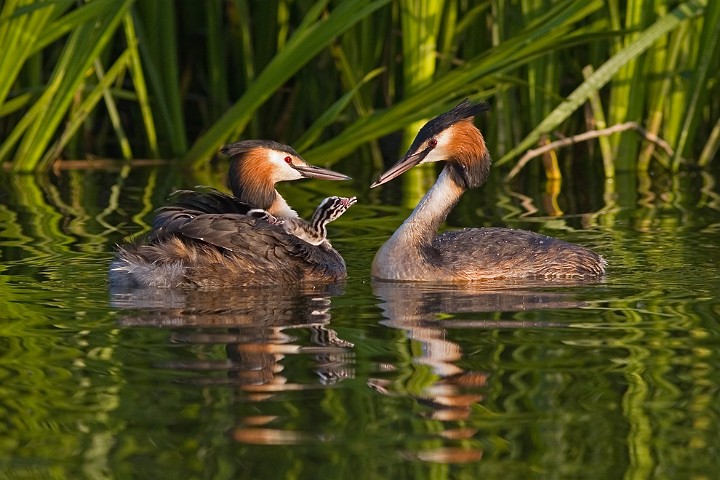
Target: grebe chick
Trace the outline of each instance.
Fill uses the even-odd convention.
[[[326,225],[340,217],[348,209],[357,202],[356,197],[342,197],[332,196],[324,199],[316,209],[309,222],[302,219],[292,219],[285,221],[282,224],[286,232],[295,236],[313,245],[326,244],[330,246],[327,236],[327,232]]]
[[[309,222],[302,220],[273,187],[276,182],[310,177],[331,180],[350,179],[345,175],[308,164],[290,147],[274,142],[253,140],[233,144],[222,150],[232,156],[229,182],[234,195],[228,195],[213,189],[181,190],[171,195],[171,204],[159,209],[146,243],[134,243],[121,247],[111,265],[109,278],[111,285],[125,287],[175,287],[179,286],[218,287],[261,285],[278,285],[301,282],[333,282],[346,278],[345,261],[326,239],[326,224],[336,219],[356,202],[356,198],[330,197],[322,202]]]
[[[605,274],[606,261],[589,249],[560,240],[528,231],[504,228],[473,228],[436,234],[438,229],[465,191],[483,185],[489,175],[491,158],[481,133],[473,122],[475,115],[488,109],[487,104],[470,102],[466,99],[450,111],[436,117],[422,127],[404,157],[380,176],[371,188],[384,184],[418,164],[442,161],[447,162],[438,179],[406,220],[376,254],[371,269],[373,276],[379,279],[409,281],[463,282],[504,278],[558,277],[588,278],[599,277]]]

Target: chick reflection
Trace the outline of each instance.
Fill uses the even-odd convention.
[[[279,392],[324,388],[354,376],[353,344],[338,337],[337,333],[329,327],[331,298],[343,292],[341,287],[333,285],[309,289],[267,288],[214,291],[184,290],[151,290],[112,291],[111,301],[114,307],[124,309],[118,322],[125,327],[148,327],[171,328],[170,341],[196,346],[198,360],[165,362],[159,367],[200,373],[182,381],[199,385],[229,385],[237,388],[241,402],[264,402]],[[241,418],[233,436],[239,441],[254,443],[294,443],[304,438],[304,434],[281,429],[265,428],[277,420],[272,416],[255,415]],[[309,375],[292,368],[293,379],[284,374],[286,362],[305,365],[305,361],[290,360],[290,356],[311,358]],[[226,360],[203,360],[204,347],[225,344]]]
[[[438,435],[447,440],[464,440],[461,446],[448,446],[417,450],[406,454],[409,458],[436,463],[461,463],[481,460],[482,450],[471,441],[478,431],[469,420],[474,406],[483,400],[489,377],[487,372],[463,370],[458,364],[464,355],[459,345],[448,338],[447,328],[474,329],[544,327],[556,326],[548,322],[438,319],[438,315],[453,313],[511,311],[551,308],[577,307],[583,304],[562,294],[541,292],[527,289],[508,289],[506,284],[494,290],[487,284],[458,286],[439,286],[411,283],[396,283],[375,281],[373,285],[373,292],[381,301],[380,305],[386,318],[381,324],[405,331],[408,338],[421,344],[422,348],[413,360],[413,364],[424,366],[432,372],[432,381],[426,381],[420,391],[415,387],[400,385],[397,381],[380,378],[369,378],[369,386],[386,395],[410,394],[429,407],[428,418],[441,422],[442,428]],[[530,283],[524,282],[523,287],[532,287]]]

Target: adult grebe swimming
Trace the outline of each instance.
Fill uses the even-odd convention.
[[[606,260],[589,249],[532,232],[505,228],[472,228],[435,235],[439,227],[467,189],[479,187],[485,182],[489,174],[491,159],[482,135],[473,122],[475,115],[489,108],[483,103],[472,103],[465,100],[453,109],[435,118],[422,127],[404,157],[384,173],[371,187],[382,185],[420,163],[447,161],[434,185],[421,200],[410,216],[378,251],[372,265],[372,275],[380,279],[410,281],[462,282],[502,278],[555,277],[599,277],[605,273]]]
[[[276,182],[312,178],[331,180],[344,180],[350,178],[342,174],[307,164],[292,148],[276,142],[261,140],[249,140],[227,146],[221,151],[231,157],[229,183],[234,195],[228,195],[213,189],[199,191],[181,190],[171,196],[171,204],[159,209],[146,243],[133,243],[119,248],[110,270],[110,283],[114,286],[147,287],[175,287],[180,286],[221,287],[296,283],[302,281],[332,282],[346,278],[345,261],[326,239],[325,224],[336,219],[356,202],[355,198],[329,197],[320,204],[309,223],[301,219],[275,189]]]

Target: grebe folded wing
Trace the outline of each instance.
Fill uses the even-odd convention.
[[[432,246],[438,257],[439,264],[449,266],[456,273],[468,279],[527,277],[570,277],[599,276],[603,274],[606,263],[604,259],[590,250],[556,238],[525,230],[493,227],[487,228],[468,228],[460,230],[444,232],[433,239]]]
[[[193,190],[178,190],[172,193],[168,198],[169,204],[159,208],[158,211],[184,209],[206,213],[232,213],[245,214],[254,207],[232,195],[227,194],[211,187],[203,186],[198,186]]]
[[[172,193],[168,199],[171,203],[157,209],[156,216],[153,221],[152,230],[148,237],[148,241],[152,243],[160,241],[178,233],[180,228],[189,220],[198,216],[208,214],[247,214],[253,207],[232,196],[209,187],[198,187],[198,190],[179,190]]]
[[[313,245],[294,235],[285,231],[282,225],[272,224],[260,219],[255,219],[244,215],[222,214],[207,214],[188,220],[180,229],[179,234],[229,252],[224,256],[235,265],[234,271],[241,271],[240,265],[248,272],[259,273],[268,278],[273,277],[273,284],[282,281],[296,281],[308,276],[337,276],[344,275],[345,264],[341,256],[327,244]]]

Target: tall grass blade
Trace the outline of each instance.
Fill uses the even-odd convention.
[[[640,117],[645,100],[645,95],[634,93],[643,91],[642,84],[647,81],[645,70],[646,56],[639,55],[629,59],[619,70],[613,78],[608,112],[609,124],[614,125],[629,121],[640,121]],[[654,13],[649,0],[629,0],[626,2],[625,29],[623,43],[626,48],[637,42],[643,29],[647,27],[650,20],[648,16]],[[634,157],[637,144],[634,140],[626,136],[613,136],[609,140],[613,146],[618,164],[617,167],[621,170],[629,170]]]
[[[501,89],[495,96],[495,100],[494,109],[496,113],[497,123],[497,139],[496,148],[498,152],[504,152],[507,146],[513,144],[513,131],[512,120],[514,116],[509,112],[512,110],[513,100],[510,92],[506,89]],[[492,47],[497,48],[502,45],[506,40],[505,30],[509,23],[502,21],[492,22],[491,29]],[[496,0],[491,2],[491,12],[493,18],[502,19],[506,17],[506,0]]]
[[[229,95],[227,81],[229,77],[225,61],[226,55],[224,32],[222,27],[223,7],[223,2],[207,2],[205,12],[207,19],[207,55],[208,77],[208,96],[210,117],[214,119],[220,117],[229,104]]]
[[[37,92],[29,92],[27,93],[20,94],[0,105],[0,118],[7,116],[14,112],[23,108],[31,102]]]
[[[94,0],[91,2],[80,2],[69,0],[63,0],[59,2],[43,2],[47,4],[56,3],[63,6],[63,11],[55,10],[51,19],[52,23],[47,29],[41,32],[35,45],[32,53],[36,53],[52,44],[82,25],[93,21],[99,16],[116,8],[117,0]],[[80,3],[81,6],[65,13],[64,9],[70,6],[76,6]]]
[[[706,85],[709,73],[713,67],[717,68],[720,49],[720,1],[710,1],[706,9],[699,48],[700,54],[690,87],[691,96],[683,115],[684,123],[675,150],[675,154],[672,164],[672,170],[676,172],[679,168],[680,161],[686,150],[686,145],[692,144],[697,126],[707,94]]]
[[[76,110],[76,114],[71,116],[59,138],[52,147],[48,149],[41,160],[41,164],[48,164],[58,157],[63,149],[68,143],[95,107],[103,97],[108,98],[111,85],[125,72],[131,61],[131,52],[127,49],[115,62],[111,68],[103,75],[99,75],[99,83],[90,91]],[[128,150],[125,151],[126,158],[132,158],[132,153],[128,144]],[[120,122],[117,118],[115,122]]]
[[[589,100],[592,114],[593,126],[594,129],[603,129],[607,127],[607,123],[599,93],[596,91],[591,93]],[[605,175],[606,178],[614,178],[615,174],[614,155],[609,141],[607,137],[598,137],[602,157]],[[594,71],[592,66],[586,66],[583,70],[583,74],[586,79],[590,77]]]
[[[716,159],[719,147],[720,147],[720,119],[719,117],[711,130],[710,134],[698,160],[698,165],[704,167],[708,165],[712,159]]]
[[[302,151],[310,147],[320,136],[323,130],[333,123],[337,118],[348,106],[357,95],[360,88],[385,71],[385,68],[379,68],[370,72],[363,78],[349,91],[338,100],[322,115],[315,121],[311,127],[307,129],[304,135],[294,142],[294,145],[297,150]]]
[[[134,88],[143,121],[145,135],[150,153],[151,157],[158,157],[159,153],[157,135],[153,111],[152,109],[140,54],[138,47],[138,40],[135,30],[135,26],[132,15],[129,13],[125,15],[123,23],[125,36],[127,44],[127,51],[131,54],[130,63],[130,74],[132,78]]]
[[[689,22],[684,22],[669,36],[668,43],[661,53],[657,53],[658,59],[657,64],[658,72],[663,72],[664,76],[658,88],[651,92],[652,98],[646,128],[648,132],[654,135],[659,135],[665,115],[666,106],[676,75],[670,75],[677,69],[679,55],[683,47],[685,37],[690,27]],[[653,154],[655,150],[655,144],[647,141],[647,145],[642,151],[637,161],[637,171],[647,171]]]
[[[104,86],[101,90],[111,122],[119,142],[123,158],[132,160],[133,156],[132,150],[120,118],[116,103],[110,91],[109,86]],[[94,63],[94,69],[98,80],[102,83],[105,76],[104,70],[98,58]]]
[[[357,66],[352,63],[346,54],[345,50],[341,45],[337,44],[331,46],[331,51],[332,55],[335,60],[336,68],[339,72],[344,91],[355,91],[351,98],[354,105],[361,117],[369,114],[370,108],[364,100],[358,94],[359,86],[367,84],[365,80],[369,80],[366,75],[365,79],[357,78],[363,73],[360,71],[356,71]],[[385,71],[385,68],[380,68],[378,72]]]
[[[142,58],[149,81],[151,95],[156,99],[155,103],[159,116],[159,125],[163,137],[167,139],[167,149],[175,156],[179,156],[186,151],[188,144],[185,127],[185,118],[180,83],[180,70],[178,64],[176,13],[176,3],[171,0],[154,0],[150,2],[138,2],[137,7],[143,14],[133,13],[133,19]]]
[[[0,44],[3,50],[0,56],[0,106],[4,104],[10,90],[15,83],[19,74],[26,62],[38,49],[42,42],[41,38],[49,31],[55,30],[56,26],[50,27],[53,19],[75,2],[68,0],[41,4],[25,1],[10,1],[5,2],[0,12]]]
[[[437,38],[442,4],[436,0],[401,0],[399,4],[401,21],[403,64],[403,83],[404,95],[408,96],[432,82],[435,73],[436,63]],[[406,137],[413,138],[420,125],[409,125],[406,129]]]

